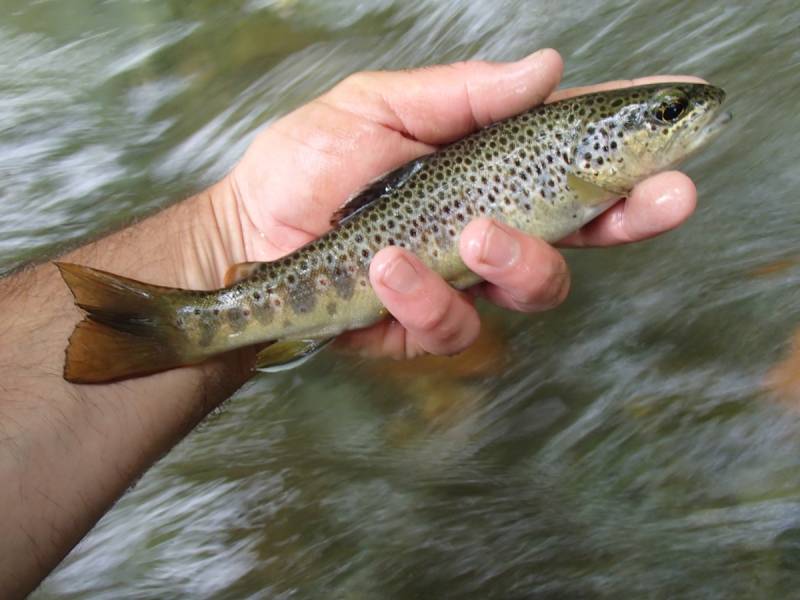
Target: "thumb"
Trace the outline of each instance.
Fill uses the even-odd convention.
[[[560,55],[553,49],[542,49],[521,60],[510,63],[496,63],[472,61],[394,72],[370,72],[354,74],[327,94],[328,101],[422,142],[435,145],[449,143],[493,122],[515,115],[540,103],[553,91],[560,81],[563,65]]]

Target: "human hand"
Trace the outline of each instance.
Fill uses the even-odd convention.
[[[331,214],[364,185],[396,167],[500,119],[515,115],[540,103],[594,90],[653,82],[661,78],[614,82],[553,93],[563,71],[561,58],[554,50],[543,50],[515,63],[470,62],[399,72],[359,73],[349,77],[324,95],[279,120],[261,132],[223,184],[231,193],[215,206],[224,243],[237,249],[229,254],[246,261],[270,261],[288,253],[327,231]],[[420,353],[453,354],[466,348],[479,333],[479,318],[472,301],[476,295],[513,310],[532,312],[554,307],[564,299],[569,287],[569,273],[562,255],[549,244],[483,218],[470,223],[460,235],[460,251],[465,264],[486,281],[466,293],[455,290],[412,255],[396,246],[383,249],[371,260],[370,277],[373,288],[394,318],[341,337],[342,342],[376,355],[410,357]],[[560,243],[566,246],[604,246],[642,240],[676,227],[692,213],[697,198],[692,181],[677,171],[656,175],[636,186],[629,197]],[[408,292],[395,291],[391,285],[400,281]]]

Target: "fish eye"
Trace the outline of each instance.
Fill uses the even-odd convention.
[[[689,101],[686,95],[682,94],[671,94],[665,97],[659,99],[653,111],[653,115],[656,120],[662,123],[673,123],[682,117],[689,105]]]

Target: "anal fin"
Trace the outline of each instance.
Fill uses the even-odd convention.
[[[259,352],[256,357],[255,369],[264,372],[274,372],[291,369],[301,365],[326,347],[334,338],[322,338],[295,340],[287,340],[277,341]]]

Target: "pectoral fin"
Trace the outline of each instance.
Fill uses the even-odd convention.
[[[317,338],[319,339],[285,340],[276,342],[259,352],[256,357],[256,370],[264,372],[274,372],[291,369],[301,365],[326,347],[334,338]]]
[[[605,189],[582,179],[570,172],[567,176],[567,184],[570,190],[574,191],[582,203],[588,206],[592,206],[601,204],[618,197],[624,196],[626,192],[622,192]]]

